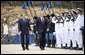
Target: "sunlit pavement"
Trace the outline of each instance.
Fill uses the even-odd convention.
[[[23,51],[21,45],[19,44],[1,44],[1,54],[84,54],[84,50],[75,50],[63,49],[51,48],[45,47],[45,50],[42,50],[38,47],[40,46],[35,46],[35,44],[29,45],[29,49],[31,50],[27,50]]]

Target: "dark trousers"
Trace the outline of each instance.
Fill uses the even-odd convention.
[[[39,38],[37,33],[36,36],[36,44],[39,45]]]
[[[56,41],[55,37],[54,39],[55,36],[53,34],[52,46],[53,47],[55,47]]]
[[[26,48],[28,48],[29,44],[29,36],[28,38],[29,35],[28,34],[21,34],[21,44],[22,48],[25,48],[24,43],[25,45],[24,39],[24,35],[26,36]]]
[[[45,47],[45,41],[46,43],[45,38],[45,32],[41,32],[43,33],[39,33],[40,40],[39,38],[40,45],[39,45],[41,49],[44,49]]]

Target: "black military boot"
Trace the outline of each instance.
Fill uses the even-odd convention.
[[[77,50],[83,50],[83,48],[77,48]]]
[[[77,47],[72,47],[69,49],[73,50],[77,50]]]

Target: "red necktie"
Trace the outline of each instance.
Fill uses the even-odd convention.
[[[42,24],[44,24],[44,21],[42,17]]]

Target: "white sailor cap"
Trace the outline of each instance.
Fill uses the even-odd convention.
[[[82,11],[82,9],[81,8],[77,8],[77,10]]]
[[[73,8],[72,11],[75,11]]]

